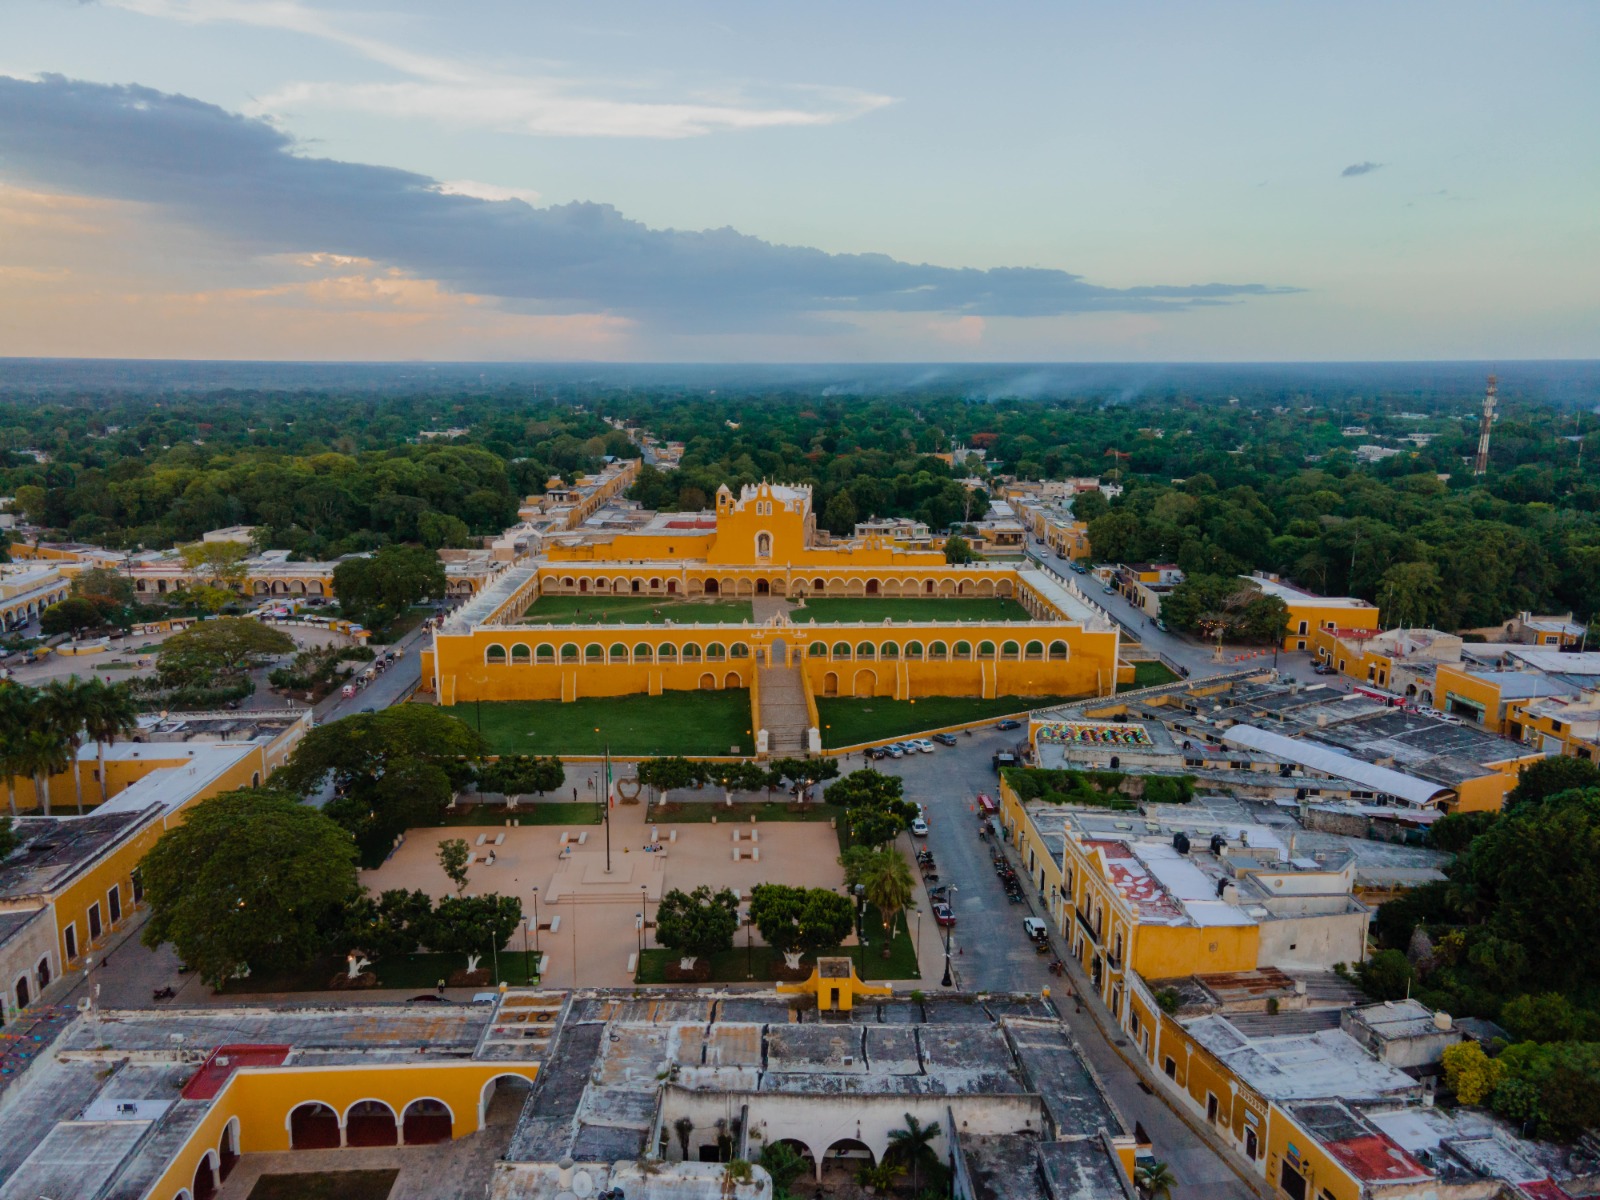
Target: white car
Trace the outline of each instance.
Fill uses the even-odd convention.
[[[919,837],[926,837],[929,832],[929,828],[925,820],[920,816],[913,820],[910,827],[912,834]]]
[[[916,739],[907,745],[921,752],[930,754],[935,752],[936,748],[933,742],[928,739]]]

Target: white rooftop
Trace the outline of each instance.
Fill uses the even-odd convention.
[[[1337,1098],[1348,1100],[1373,1099],[1416,1090],[1418,1082],[1404,1072],[1374,1057],[1352,1038],[1337,1029],[1279,1036],[1248,1036],[1223,1015],[1207,1015],[1182,1022],[1187,1032],[1263,1097],[1283,1101]]]
[[[1398,798],[1419,806],[1430,805],[1448,793],[1450,789],[1343,753],[1318,743],[1289,737],[1247,724],[1236,724],[1221,735],[1224,743],[1265,754],[1279,761],[1297,764],[1326,775],[1360,784],[1366,789]]]

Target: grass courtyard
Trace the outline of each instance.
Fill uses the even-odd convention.
[[[540,597],[523,613],[522,622],[526,624],[663,624],[669,621],[680,624],[704,623],[735,624],[753,619],[752,605],[748,600],[686,599],[671,597],[639,595],[553,595]]]
[[[804,607],[793,610],[790,617],[799,625],[814,619],[819,624],[835,623],[898,621],[957,621],[961,622],[1030,621],[1032,617],[1019,602],[1009,598],[823,598],[809,599]]]
[[[910,927],[917,919],[912,913],[901,914],[896,921],[888,959],[882,957],[883,922],[878,909],[868,904],[863,927],[868,946],[835,947],[821,952],[821,956],[847,956],[857,964],[858,974],[866,980],[902,980],[920,978],[920,969]],[[734,948],[710,956],[709,982],[743,982],[752,977],[759,982],[772,981],[774,966],[783,963],[782,953],[761,945],[745,946],[742,932],[736,936]],[[678,952],[649,947],[640,958],[635,981],[640,984],[667,983],[666,968],[680,959]],[[806,958],[803,965],[809,968],[815,960]]]
[[[560,701],[505,701],[461,704],[453,712],[470,725],[480,727],[494,754],[597,755],[608,749],[616,756],[708,756],[733,754],[754,754],[751,702],[748,688],[712,691],[673,691],[658,696],[640,695]]]
[[[817,698],[824,747],[828,749],[891,740],[946,726],[988,719],[1061,704],[1080,697],[1046,696],[1006,696],[989,699],[969,697],[931,696],[905,701],[882,697],[864,698]]]
[[[387,1200],[399,1174],[398,1168],[378,1170],[346,1170],[325,1172],[261,1175],[249,1194],[249,1200]]]
[[[1119,684],[1116,691],[1122,692],[1163,685],[1177,680],[1179,677],[1162,663],[1158,661],[1142,661],[1134,663],[1134,681],[1130,684]]]

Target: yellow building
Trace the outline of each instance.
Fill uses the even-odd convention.
[[[26,625],[36,619],[46,608],[67,598],[71,582],[65,573],[53,566],[41,563],[0,564],[0,632],[9,631]]]
[[[1366,601],[1351,597],[1331,597],[1319,596],[1284,583],[1275,576],[1258,574],[1245,578],[1266,594],[1283,600],[1288,609],[1283,648],[1289,650],[1306,650],[1311,648],[1311,637],[1316,630],[1378,631],[1380,609]]]
[[[905,549],[875,535],[836,543],[817,533],[809,489],[762,484],[736,496],[721,488],[714,514],[660,514],[642,529],[558,539],[530,567],[509,572],[438,630],[423,663],[425,683],[445,705],[471,700],[540,700],[754,686],[758,667],[798,673],[814,696],[869,696],[1106,694],[1129,669],[1118,666],[1118,630],[1084,603],[1073,587],[1026,565],[947,565],[941,553]],[[746,624],[521,624],[524,612],[541,596],[590,597],[600,613],[611,596],[767,601],[785,611]],[[939,620],[936,609],[924,620],[817,623],[807,619],[804,607],[787,608],[810,597],[1016,600],[1033,619],[1016,622]]]

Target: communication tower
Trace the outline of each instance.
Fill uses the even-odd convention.
[[[1475,476],[1484,476],[1488,470],[1491,433],[1497,401],[1497,377],[1492,375],[1488,379],[1483,406],[1477,454],[1474,472]]]

